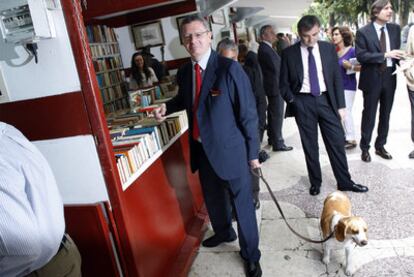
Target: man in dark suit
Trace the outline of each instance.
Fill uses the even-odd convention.
[[[211,33],[208,29],[208,25],[202,17],[195,15],[186,17],[182,22],[181,33],[185,48],[191,56],[192,61],[180,68],[177,74],[177,81],[179,88],[178,95],[154,111],[156,118],[161,121],[166,114],[185,109],[189,120],[190,150],[191,167],[193,172],[198,171],[206,205],[215,235],[203,241],[203,247],[214,247],[224,242],[234,241],[237,237],[232,225],[232,205],[235,212],[238,225],[239,244],[241,249],[240,253],[245,263],[247,276],[261,276],[262,272],[259,264],[260,254],[258,247],[258,229],[251,188],[251,175],[249,167],[253,169],[260,166],[258,159],[259,146],[257,115],[254,98],[248,78],[239,64],[232,60],[219,56],[215,51],[211,50]]]
[[[280,61],[281,61],[279,56],[273,48],[273,43],[277,40],[274,28],[270,25],[264,25],[260,30],[260,36],[262,40],[259,45],[258,52],[258,58],[263,76],[263,85],[268,99],[267,112],[267,129],[268,141],[274,151],[289,151],[293,149],[291,146],[286,146],[283,138],[282,131],[283,122],[284,118],[283,114],[284,110],[284,103],[279,90]]]
[[[362,149],[361,159],[366,162],[370,162],[371,158],[369,152],[370,144],[373,128],[374,128],[378,102],[380,103],[380,111],[378,129],[378,135],[375,142],[376,154],[385,159],[392,159],[392,156],[385,150],[384,146],[386,143],[389,127],[389,121],[396,85],[396,75],[392,75],[395,69],[396,61],[402,57],[403,52],[399,50],[400,46],[400,28],[397,24],[386,23],[392,18],[392,8],[391,3],[387,0],[378,0],[373,3],[371,7],[371,22],[357,31],[355,43],[357,59],[362,65],[360,74],[359,85],[359,89],[363,91],[364,106],[362,115],[360,148]]]
[[[338,65],[337,55],[334,46],[328,42],[319,41],[320,23],[317,17],[309,15],[301,18],[297,26],[301,41],[285,49],[282,55],[281,82],[281,92],[288,105],[287,116],[294,116],[297,123],[305,155],[308,172],[311,185],[310,194],[315,195],[319,194],[322,181],[321,169],[319,160],[318,129],[319,125],[324,142],[337,184],[338,189],[343,191],[366,192],[368,188],[362,185],[356,184],[351,180],[344,148],[344,133],[340,121],[345,117],[345,106],[344,93],[341,76]]]

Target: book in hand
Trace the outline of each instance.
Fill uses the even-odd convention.
[[[360,64],[357,59],[358,58],[352,58],[347,61],[350,62],[353,67],[359,65],[360,65]],[[349,75],[354,74],[357,72],[351,69],[347,69],[346,74]]]

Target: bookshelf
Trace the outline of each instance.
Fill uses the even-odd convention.
[[[94,67],[103,102],[105,114],[118,113],[122,112],[129,107],[129,102],[127,90],[127,85],[125,79],[119,45],[117,38],[113,29],[103,25],[88,25],[86,29]]]

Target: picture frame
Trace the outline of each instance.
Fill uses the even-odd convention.
[[[161,21],[154,21],[154,22],[132,25],[131,30],[134,41],[135,47],[137,50],[145,47],[146,46],[158,46],[165,45],[165,43],[163,31]]]
[[[226,25],[224,11],[222,10],[217,10],[211,14],[211,20],[213,24],[222,25]]]

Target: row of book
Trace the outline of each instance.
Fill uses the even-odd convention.
[[[112,113],[119,112],[124,110],[129,109],[129,101],[126,99],[128,98],[122,98],[106,103],[104,103],[104,111],[107,115]]]
[[[137,122],[138,124],[131,127],[118,127],[115,129],[110,130],[114,151],[116,157],[117,165],[122,183],[127,182],[132,175],[142,167],[145,162],[157,153],[161,151],[171,140],[185,128],[187,128],[187,120],[184,112],[180,112],[169,116],[166,120],[161,123],[157,123],[153,118],[144,118]]]
[[[124,72],[120,70],[116,70],[118,71],[112,71],[99,74],[96,75],[99,86],[101,88],[112,86],[122,83],[125,79]]]
[[[95,59],[103,56],[118,55],[120,54],[119,45],[115,43],[111,44],[98,44],[90,45],[91,52],[92,54],[92,58]]]
[[[118,69],[122,69],[122,61],[120,56],[115,56],[113,57],[108,57],[103,59],[99,59],[93,60],[93,65],[96,72],[99,73],[104,71]]]
[[[101,90],[101,95],[104,103],[106,103],[122,98],[124,98],[128,97],[127,94],[127,90],[125,85],[123,84],[119,84],[114,86],[102,89]]]
[[[116,42],[117,40],[116,35],[113,29],[108,27],[104,25],[87,25],[86,28],[87,36],[90,43],[112,42]]]

